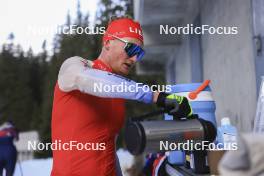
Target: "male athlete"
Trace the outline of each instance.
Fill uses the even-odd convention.
[[[145,53],[143,49],[143,34],[140,24],[129,18],[121,17],[110,21],[107,29],[103,37],[103,44],[101,52],[98,58],[93,62],[77,56],[66,59],[60,69],[58,76],[58,80],[55,87],[52,116],[52,140],[54,144],[58,140],[66,148],[59,150],[53,150],[53,161],[52,176],[112,176],[121,175],[118,160],[116,156],[115,143],[116,137],[124,123],[124,99],[134,100],[146,103],[156,103],[157,105],[166,109],[168,113],[186,117],[192,113],[192,111],[187,99],[183,97],[156,92],[148,91],[141,89],[136,89],[136,91],[127,91],[129,87],[139,86],[133,81],[123,77],[127,75],[133,66],[142,59]],[[111,92],[100,91],[94,87],[98,86],[112,88]],[[118,91],[116,86],[121,85],[125,86],[124,91]]]

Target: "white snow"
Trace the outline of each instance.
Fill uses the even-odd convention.
[[[38,159],[28,160],[20,162],[18,161],[16,165],[14,176],[44,176],[49,176],[51,171],[52,165],[52,158],[49,158],[45,159]],[[125,176],[127,176],[126,170],[130,168],[133,164],[134,160],[134,156],[132,155],[127,151],[123,149],[119,149],[117,152],[122,171],[124,175]],[[23,173],[23,175],[22,175],[21,170]]]
[[[14,176],[49,176],[51,171],[52,165],[52,158],[48,158],[46,159],[37,159],[29,160],[21,162],[18,161],[16,165]],[[23,174],[21,172],[22,170]]]

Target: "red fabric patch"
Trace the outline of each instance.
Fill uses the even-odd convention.
[[[93,66],[92,66],[94,69],[98,69],[103,71],[112,72],[112,69],[108,66],[102,61],[98,59],[97,59],[93,61]]]

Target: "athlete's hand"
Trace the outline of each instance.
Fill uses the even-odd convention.
[[[187,98],[183,96],[181,96],[174,94],[167,94],[162,92],[160,93],[159,93],[156,104],[160,107],[163,107],[168,114],[173,116],[178,119],[186,117],[184,118],[186,118],[190,117],[192,114],[192,109]]]

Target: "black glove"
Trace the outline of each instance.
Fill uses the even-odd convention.
[[[190,117],[192,114],[192,109],[187,98],[183,96],[181,96],[174,94],[169,94],[162,92],[160,92],[158,97],[157,102],[156,104],[160,107],[163,107],[168,114],[173,116],[178,119],[186,117],[184,118],[186,118]]]

